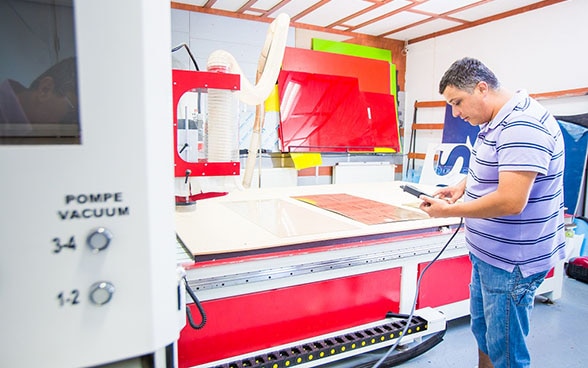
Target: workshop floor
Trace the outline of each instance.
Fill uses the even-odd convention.
[[[546,302],[540,297],[536,298],[535,306],[532,313],[531,330],[528,339],[528,343],[531,353],[533,368],[550,368],[554,367],[579,368],[588,366],[588,284],[570,278],[564,277],[562,297],[551,304]],[[459,319],[448,322],[447,331],[443,341],[429,351],[398,366],[402,368],[424,367],[447,368],[451,367],[462,368],[474,368],[477,363],[477,350],[474,339],[469,329],[469,317],[464,317]]]

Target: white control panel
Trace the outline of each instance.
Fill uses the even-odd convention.
[[[0,129],[0,290],[0,367],[76,367],[100,365],[145,355],[173,344],[178,339],[183,310],[179,297],[175,249],[173,167],[170,4],[164,1],[124,0],[38,2],[39,7],[57,6],[45,22],[35,22],[35,2],[14,0],[8,8],[0,10],[3,24],[23,25],[36,34],[22,51],[14,47],[3,62],[34,70],[29,64],[46,58],[74,56],[77,68],[77,91],[51,85],[53,109],[71,109],[80,119],[49,121],[42,133],[28,135],[39,127],[33,124],[24,130],[19,119],[6,123],[6,129]],[[26,75],[9,75],[3,64],[0,77],[18,80],[31,92]],[[73,16],[73,22],[64,18],[68,12]],[[49,40],[45,46],[37,43],[45,38]]]

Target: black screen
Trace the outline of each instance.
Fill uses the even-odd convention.
[[[0,0],[0,49],[2,61],[0,67],[0,144],[81,144],[81,137],[79,110],[77,65],[73,0]]]

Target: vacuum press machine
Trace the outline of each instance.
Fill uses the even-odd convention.
[[[10,115],[2,124],[21,129],[0,129],[0,166],[2,173],[0,188],[1,244],[3,255],[0,259],[0,299],[2,303],[0,338],[0,367],[177,367],[176,341],[185,321],[183,277],[175,258],[173,186],[169,179],[173,172],[170,148],[173,143],[168,122],[172,119],[171,105],[170,8],[167,2],[137,0],[123,1],[109,0],[97,2],[61,1],[12,1],[0,3],[1,47],[11,52],[3,54],[0,79],[18,80],[26,86],[45,71],[64,64],[68,67],[42,78],[53,87],[61,80],[64,88],[52,87],[39,99],[25,106],[9,105],[13,109],[40,109],[49,121],[44,124],[33,124]],[[4,92],[0,98],[3,108],[11,103]]]
[[[178,339],[178,361],[180,367],[259,368],[308,367],[373,367],[376,359],[385,359],[385,365],[395,364],[427,350],[442,340],[447,320],[467,315],[471,267],[459,218],[433,219],[418,209],[420,200],[402,190],[399,182],[366,183],[250,188],[251,171],[254,167],[263,117],[262,105],[277,80],[290,19],[281,15],[270,26],[259,66],[257,84],[249,83],[234,58],[225,51],[213,52],[207,61],[207,72],[173,70],[174,135],[176,199],[175,221],[179,264],[186,272],[187,306],[187,322]],[[236,111],[240,102],[257,107],[250,152],[243,174],[240,166]],[[547,279],[538,292],[560,297],[562,270]],[[430,192],[435,188],[420,188]]]
[[[193,321],[182,330],[178,344],[179,363],[181,367],[300,367],[323,366],[364,356],[369,352],[390,346],[402,335],[401,344],[420,343],[432,336],[443,336],[446,320],[469,314],[468,287],[471,269],[459,218],[432,219],[418,209],[419,200],[400,189],[400,182],[389,182],[240,190],[225,195],[200,201],[191,209],[183,208],[176,212],[176,229],[182,256],[190,255],[181,262],[187,273],[188,285],[198,299],[188,306]],[[552,273],[538,292],[558,299],[561,290],[561,272]],[[417,298],[417,279],[444,246],[448,246],[421,280]],[[414,316],[409,322],[407,316],[413,309]],[[356,361],[347,366],[363,366]],[[200,322],[196,329],[190,326]]]

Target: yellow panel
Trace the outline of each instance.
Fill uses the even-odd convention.
[[[322,163],[322,157],[320,153],[289,153],[294,163],[295,169],[299,170],[311,167],[320,166]]]
[[[279,112],[280,110],[278,87],[279,86],[275,85],[274,88],[269,96],[265,101],[265,111],[268,112]]]

